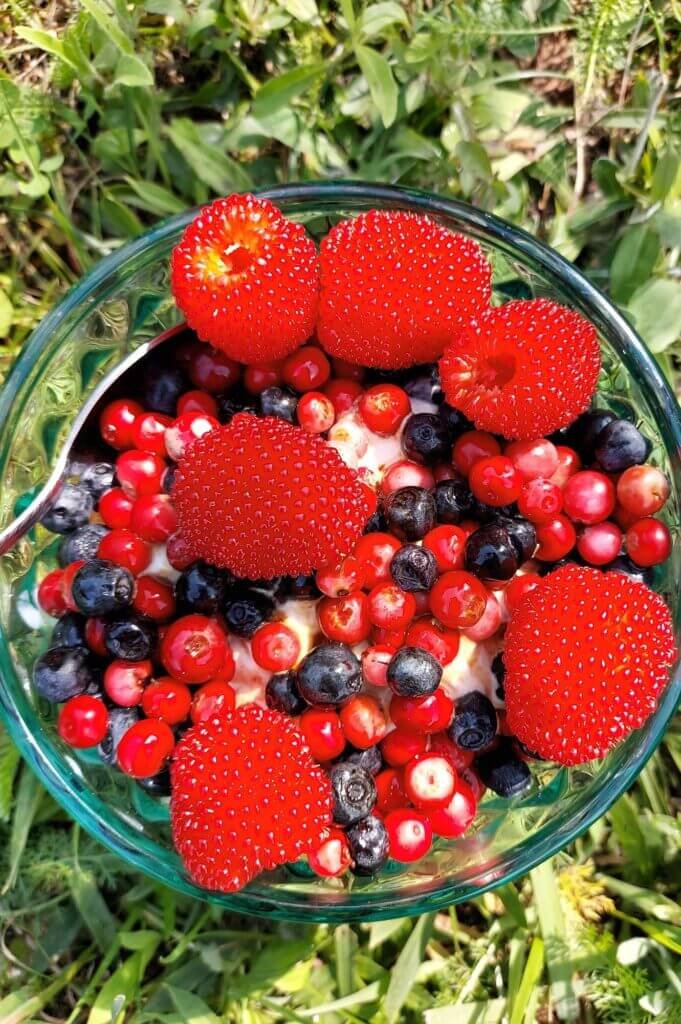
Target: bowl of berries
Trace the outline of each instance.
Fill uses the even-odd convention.
[[[39,777],[72,816],[126,861],[177,890],[237,911],[283,918],[337,921],[396,917],[456,903],[511,880],[570,843],[630,785],[662,737],[677,702],[680,410],[661,373],[629,323],[576,268],[524,232],[469,206],[407,189],[332,183],[289,186],[227,198],[165,222],[101,262],[47,316],[24,349],[0,396],[1,527],[0,702],[10,733]]]

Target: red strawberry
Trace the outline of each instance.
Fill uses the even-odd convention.
[[[171,263],[171,286],[176,303],[200,338],[220,349],[233,359],[253,363],[283,358],[302,344],[313,332],[317,310],[319,266],[315,245],[302,226],[287,219],[270,201],[249,195],[233,195],[207,205],[187,227],[180,242],[173,251]]]
[[[457,319],[474,317],[487,307],[491,293],[491,269],[476,241],[454,233],[425,216],[405,212],[373,210],[335,226],[321,243],[321,291],[317,332],[320,343],[332,355],[354,363],[392,369],[433,361],[441,354]]]
[[[238,414],[227,424],[195,440],[179,463],[173,493],[180,530],[194,558],[228,568],[237,575],[252,578],[307,574],[325,564],[337,564],[358,539],[371,511],[363,486],[333,448],[323,439],[277,418]]]
[[[476,322],[457,326],[440,362],[442,383],[447,401],[473,421],[477,428],[517,439],[531,439],[545,435],[568,425],[587,408],[596,386],[600,368],[600,351],[595,328],[574,311],[544,298],[526,301],[513,301],[489,311]]]
[[[331,787],[325,771],[315,763],[295,723],[285,715],[250,704],[190,728],[177,745],[171,767],[171,824],[174,843],[191,877],[204,888],[228,892],[239,889],[261,871],[268,870],[316,850],[331,824]]]
[[[614,745],[643,724],[654,710],[676,655],[672,621],[664,600],[639,581],[618,573],[568,565],[548,575],[526,596],[513,613],[505,638],[505,693],[510,731],[538,755],[570,766],[603,757]]]

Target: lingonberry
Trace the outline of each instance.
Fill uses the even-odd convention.
[[[301,715],[299,722],[300,728],[313,757],[320,762],[330,761],[341,754],[345,746],[346,740],[339,716],[333,711],[320,708],[310,708]]]
[[[168,494],[144,495],[136,499],[132,510],[130,526],[131,530],[144,540],[153,543],[159,543],[164,541],[177,530],[177,518],[172,500]]]
[[[429,851],[432,844],[433,830],[428,816],[424,813],[415,809],[405,807],[392,810],[386,815],[384,823],[389,839],[390,856],[395,860],[402,863],[409,863],[419,860]]]
[[[186,391],[178,400],[177,407],[177,416],[179,417],[187,413],[201,413],[210,417],[217,418],[219,411],[218,403],[213,396],[205,391],[197,390]],[[169,420],[165,426],[170,426],[173,420]]]
[[[576,472],[568,481],[563,490],[564,512],[575,522],[588,525],[603,522],[614,511],[616,499],[615,486],[605,474],[590,470]]]
[[[423,810],[445,806],[451,799],[457,783],[457,776],[454,766],[446,756],[435,752],[423,752],[414,756],[404,767],[404,783],[407,794],[414,806]]]
[[[117,705],[123,707],[133,707],[141,703],[144,688],[153,674],[153,666],[151,660],[146,660],[135,662],[116,659],[110,662],[105,669],[103,680],[104,689],[108,697]]]
[[[409,627],[405,636],[405,645],[419,647],[431,654],[444,667],[453,661],[459,651],[460,635],[458,631],[446,628],[428,616],[414,621]]]
[[[296,350],[284,360],[281,370],[282,380],[296,391],[301,392],[310,392],[318,389],[326,383],[330,376],[331,370],[331,365],[328,358],[322,350],[315,346],[307,345]]]
[[[265,363],[248,365],[244,372],[244,385],[247,391],[255,395],[260,394],[268,388],[281,384],[281,364],[278,362],[267,362]]]
[[[107,733],[109,717],[107,709],[102,700],[94,696],[86,694],[81,694],[68,699],[61,708],[58,716],[57,729],[59,735],[66,743],[75,748],[81,749],[96,746],[104,739]]]
[[[617,498],[622,507],[639,518],[647,517],[653,515],[663,507],[669,497],[670,489],[669,481],[662,471],[651,465],[636,465],[628,468],[622,473],[617,483]]]
[[[371,629],[371,621],[369,615],[369,604],[367,595],[359,590],[341,597],[335,598],[324,597],[319,602],[317,609],[318,620],[321,630],[328,639],[352,645],[368,639]]]
[[[452,570],[463,568],[466,537],[466,533],[461,527],[453,525],[439,525],[428,532],[423,539],[423,546],[432,552],[435,557],[438,570],[442,573]]]
[[[39,584],[37,598],[40,608],[48,614],[54,617],[60,617],[67,609],[63,591],[63,569],[55,569],[48,573]]]
[[[253,659],[259,666],[272,672],[279,672],[286,671],[294,666],[300,657],[301,649],[300,639],[294,630],[282,622],[270,622],[262,625],[254,634],[251,640],[251,651]]]
[[[134,447],[134,428],[137,417],[143,414],[144,410],[140,404],[129,399],[123,398],[109,403],[100,414],[99,425],[101,436],[110,446],[120,451]]]
[[[220,426],[218,420],[214,417],[202,412],[187,412],[177,417],[165,432],[165,443],[167,454],[175,461],[179,461],[194,441]]]
[[[670,532],[665,523],[655,518],[649,517],[639,520],[629,527],[625,536],[625,545],[628,556],[639,566],[648,567],[662,563],[670,556],[672,548],[672,541]]]
[[[221,673],[225,664],[233,661],[227,639],[223,631],[215,620],[199,614],[192,614],[177,619],[167,627],[160,645],[161,661],[169,674],[180,681],[192,684],[205,682]]]
[[[395,648],[389,645],[382,645],[376,644],[365,648],[361,655],[362,675],[367,683],[377,686],[387,686],[387,667],[395,652]]]
[[[541,577],[535,573],[528,572],[524,574],[515,576],[508,584],[504,592],[504,596],[507,608],[510,614],[515,611],[526,594],[531,592],[541,581]]]
[[[402,546],[401,541],[391,534],[382,532],[376,532],[363,535],[355,545],[354,555],[364,571],[364,586],[370,589],[380,583],[391,580],[390,566],[392,559],[397,551]]]
[[[165,431],[173,422],[173,418],[162,413],[152,411],[144,413],[137,417],[133,429],[133,447],[138,450],[152,453],[164,457],[166,453],[165,440]]]
[[[435,692],[424,697],[411,697],[393,696],[390,703],[390,715],[395,726],[423,733],[440,732],[448,726],[454,713],[454,703],[440,686]]]
[[[543,478],[536,478],[526,482],[521,489],[518,499],[518,509],[525,518],[536,525],[548,522],[561,512],[563,505],[563,491],[555,483]]]
[[[380,483],[382,493],[388,494],[406,487],[420,487],[428,490],[434,486],[435,480],[432,470],[426,466],[403,458],[392,464],[387,470]]]
[[[171,619],[175,611],[175,600],[172,585],[165,580],[149,575],[142,575],[137,578],[135,594],[133,601],[133,608],[141,614],[156,621],[162,622]]]
[[[452,797],[446,806],[428,811],[428,816],[432,829],[435,834],[444,838],[455,838],[465,833],[474,820],[477,810],[477,800],[476,795],[470,784],[462,778],[458,778]]]
[[[132,511],[134,500],[121,489],[117,487],[109,490],[102,495],[99,501],[98,510],[101,517],[105,524],[113,529],[124,529],[130,526]]]
[[[152,556],[152,550],[148,543],[131,530],[125,529],[116,529],[107,534],[100,542],[98,550],[98,557],[115,563],[127,569],[134,575],[142,573],[150,563]]]
[[[559,560],[569,553],[576,544],[576,532],[570,520],[565,515],[557,515],[547,522],[537,525],[536,531],[538,547],[535,556],[538,560],[551,562]]]
[[[368,596],[368,616],[372,625],[383,629],[394,630],[405,629],[414,616],[416,609],[416,603],[413,594],[403,590],[393,583],[379,583],[371,590]]]
[[[464,628],[474,625],[482,616],[486,608],[487,591],[483,583],[470,573],[455,570],[443,574],[430,591],[430,607],[433,615],[444,625],[451,628]]]
[[[398,727],[391,731],[383,740],[381,744],[381,753],[386,763],[393,767],[402,767],[418,755],[426,752],[428,745],[428,738],[426,734],[415,732],[403,727]]]
[[[141,704],[146,717],[163,720],[169,725],[176,725],[186,720],[189,715],[192,704],[192,695],[188,686],[169,677],[161,677],[151,682],[143,691]]]
[[[519,496],[523,481],[522,475],[510,458],[504,455],[498,455],[478,459],[471,468],[469,475],[469,485],[474,496],[483,503],[496,507],[512,504]]]
[[[377,792],[377,807],[384,813],[405,805],[408,799],[404,787],[402,771],[394,767],[385,769],[377,774],[374,779]]]
[[[568,446],[556,445],[556,451],[558,458],[558,467],[549,479],[553,483],[562,488],[573,475],[580,470],[582,465],[581,460],[577,452]]]
[[[360,398],[358,406],[359,413],[365,424],[374,432],[381,435],[388,436],[395,433],[404,419],[412,411],[409,397],[405,391],[396,385],[387,383],[382,383],[369,388]]]
[[[376,700],[367,694],[359,694],[351,698],[340,710],[340,719],[347,741],[356,748],[362,750],[367,749],[381,741],[386,732],[387,724],[385,714]]]
[[[199,687],[194,693],[190,714],[192,722],[196,724],[207,721],[215,716],[219,716],[230,710],[234,709],[236,702],[236,695],[234,690],[225,679],[216,679],[208,682]]]
[[[585,527],[578,538],[577,543],[577,549],[581,557],[591,565],[599,566],[604,565],[615,559],[620,553],[622,542],[622,531],[612,522],[607,521]]]
[[[352,855],[345,835],[341,829],[332,828],[316,849],[308,854],[308,863],[313,872],[321,877],[338,877],[345,873],[352,864]]]
[[[329,398],[333,405],[336,417],[340,416],[344,413],[351,409],[357,400],[363,393],[363,388],[355,380],[336,378],[328,382],[323,389],[324,394]]]
[[[187,370],[191,381],[196,388],[216,394],[226,391],[235,385],[239,379],[241,371],[240,365],[220,351],[202,343],[193,348],[191,356],[187,364]]]
[[[336,417],[336,412],[331,399],[321,392],[309,391],[301,397],[296,408],[296,415],[300,426],[309,433],[317,434],[326,432],[332,427]]]
[[[494,436],[486,432],[473,430],[462,433],[454,443],[452,454],[452,460],[455,467],[462,475],[467,476],[475,462],[486,457],[501,455],[501,447]]]
[[[124,733],[119,742],[116,753],[118,764],[122,771],[134,778],[147,778],[157,774],[164,766],[173,750],[175,742],[172,730],[166,722],[156,719],[144,718],[134,724]]]
[[[547,439],[543,438],[532,440],[515,441],[506,446],[504,453],[511,460],[522,477],[524,482],[539,478],[547,479],[555,473],[559,465],[559,457],[555,445]]]
[[[162,491],[162,481],[166,468],[166,463],[159,455],[134,449],[120,453],[116,462],[116,475],[125,493],[133,498],[143,495],[158,493]]]
[[[342,597],[359,590],[364,586],[366,572],[364,566],[357,557],[348,555],[338,565],[334,566],[327,565],[316,571],[316,581],[318,589],[326,596],[332,598]]]

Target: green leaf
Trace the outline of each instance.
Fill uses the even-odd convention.
[[[229,156],[203,141],[196,124],[187,118],[174,118],[164,130],[173,144],[177,148],[199,180],[203,182],[218,195],[225,195],[235,190],[243,190],[251,187],[251,180],[244,168]]]
[[[636,289],[649,279],[660,253],[660,242],[656,232],[646,225],[636,225],[627,229],[618,243],[611,265],[611,293],[614,300],[621,304],[626,304]]]
[[[650,195],[653,202],[663,201],[674,187],[681,168],[681,161],[677,152],[667,148],[658,160],[652,178]]]
[[[632,297],[627,308],[634,321],[636,328],[652,352],[661,353],[677,340],[681,331],[681,282],[655,278],[639,288]]]
[[[573,983],[575,971],[571,958],[564,918],[551,860],[547,860],[531,871],[530,875],[534,892],[537,915],[545,946],[545,955],[551,987],[551,993],[557,1015],[564,1021],[578,1021],[580,1013],[579,1006]]]
[[[643,888],[610,876],[599,874],[599,880],[605,884],[608,891],[615,895],[627,905],[634,907],[644,913],[665,922],[672,923],[681,926],[681,908],[677,902],[652,889]]]
[[[386,1],[372,4],[363,11],[358,21],[358,34],[362,39],[367,40],[382,36],[386,28],[396,24],[409,28],[409,20],[403,6],[393,0],[384,0]]]
[[[419,917],[394,966],[386,993],[383,1008],[388,1022],[396,1021],[414,983],[418,971],[423,961],[426,946],[431,936],[435,917],[435,913],[427,913]]]
[[[359,44],[355,48],[358,63],[367,82],[372,99],[386,128],[394,122],[397,112],[398,89],[389,64],[385,57],[372,48]]]
[[[130,87],[147,87],[154,84],[153,75],[145,63],[137,55],[122,53],[117,63],[114,75],[114,84]]]
[[[12,804],[14,779],[20,760],[19,752],[5,729],[0,726],[0,820],[5,821],[9,819]],[[6,336],[9,332],[13,315],[13,307],[5,292],[0,290],[0,336]]]
[[[253,116],[258,117],[265,117],[290,104],[293,99],[302,93],[325,71],[324,64],[312,64],[295,68],[277,77],[269,79],[257,92],[253,102]]]
[[[165,985],[164,987],[184,1024],[220,1024],[220,1019],[201,998],[194,994],[185,990],[177,988],[171,985]]]
[[[29,833],[43,796],[44,792],[37,778],[25,763],[22,770],[17,793],[8,848],[9,871],[1,892],[5,893],[13,887],[16,881],[22,856],[25,848]]]
[[[123,53],[134,55],[134,45],[123,30],[119,27],[118,21],[111,17],[101,0],[80,0],[80,6],[86,10],[102,30],[107,38]]]
[[[79,76],[87,76],[88,68],[85,62],[76,61],[70,56],[61,40],[54,34],[49,32],[20,25],[16,30],[18,36],[47,53],[56,57],[67,65]]]
[[[518,991],[514,1000],[508,1024],[522,1024],[526,1009],[529,1003],[532,992],[541,975],[544,961],[544,944],[540,938],[535,937],[532,943]]]
[[[348,995],[323,1004],[316,1005],[308,1009],[299,1011],[299,1016],[304,1017],[318,1018],[327,1013],[335,1013],[342,1010],[348,1010],[360,1005],[376,1002],[381,994],[382,987],[380,981],[376,981]]]
[[[240,999],[265,990],[271,987],[297,963],[308,958],[314,949],[312,940],[297,940],[275,945],[271,943],[254,959],[247,974],[237,979],[230,987],[230,997]]]
[[[343,15],[348,25],[350,32],[353,33],[356,25],[356,17],[354,11],[353,0],[339,0],[339,5]]]
[[[165,216],[183,212],[186,208],[186,204],[179,198],[162,186],[154,182],[141,180],[125,175],[125,180],[141,201],[138,206],[160,216]]]
[[[319,21],[319,15],[316,0],[280,0],[281,6],[294,18],[299,21],[306,23],[315,23]]]
[[[69,878],[71,894],[80,915],[98,947],[102,952],[106,952],[117,940],[117,925],[115,920],[104,900],[91,873],[80,870],[71,873]]]
[[[498,998],[485,1001],[460,1003],[447,1005],[426,1010],[424,1016],[424,1024],[503,1024],[506,1006],[506,999]]]
[[[340,996],[346,996],[352,992],[354,983],[353,974],[353,959],[358,946],[357,937],[348,924],[342,924],[336,928],[334,935],[334,941],[336,956],[336,971],[338,991]]]
[[[373,950],[385,942],[403,928],[405,927],[405,922],[403,918],[397,918],[375,922],[370,925],[369,940],[369,949]]]
[[[161,937],[155,933],[149,933],[154,937],[144,948],[134,953],[120,964],[101,988],[91,1007],[86,1024],[119,1024],[123,1017],[123,1011],[131,1006],[137,995],[148,964],[155,952]]]

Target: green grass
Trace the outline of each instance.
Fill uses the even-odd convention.
[[[160,218],[221,193],[287,180],[343,177],[409,184],[464,198],[531,230],[573,260],[618,303],[641,331],[677,391],[681,294],[681,149],[680,138],[681,6],[677,0],[599,0],[570,5],[562,0],[340,3],[310,0],[61,0],[7,0],[0,10],[0,208],[0,369],[5,368],[46,309],[95,261]],[[438,915],[366,926],[300,927],[237,919],[179,897],[139,876],[78,830],[40,788],[0,731],[0,949],[0,1021],[116,1024],[302,1021],[451,1024],[528,1024],[564,1020],[626,1024],[681,1020],[681,827],[681,732],[672,731],[631,792],[566,852],[511,886]]]

